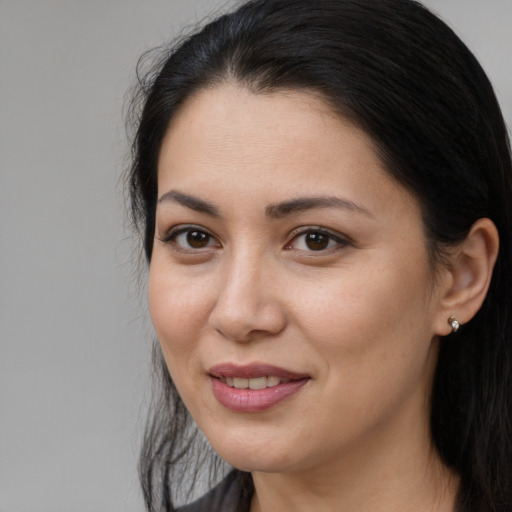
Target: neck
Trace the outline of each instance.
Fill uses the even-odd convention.
[[[418,512],[454,512],[459,483],[459,477],[444,465],[433,446],[428,428],[412,427],[419,424],[411,417],[409,422],[401,422],[407,427],[401,429],[391,424],[376,435],[374,431],[366,443],[357,442],[357,448],[348,448],[342,456],[330,461],[325,456],[321,464],[288,472],[276,473],[253,472],[255,490],[251,512],[283,512],[291,510],[298,512],[306,511],[325,512],[407,512],[411,510]],[[420,424],[429,425],[426,417]]]
[[[355,471],[340,471],[336,473],[318,474],[314,477],[310,474],[253,474],[255,493],[251,507],[251,512],[286,512],[292,510],[296,512],[310,511],[321,512],[406,512],[412,510],[416,512],[454,512],[459,481],[458,477],[438,460],[432,460],[428,467],[420,468],[418,464],[409,464],[400,469],[380,467],[374,467],[364,475],[354,464]]]

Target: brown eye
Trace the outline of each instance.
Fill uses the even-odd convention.
[[[185,227],[181,228],[178,228],[173,231],[167,236],[161,239],[164,243],[169,243],[177,249],[187,251],[191,251],[204,249],[212,247],[216,248],[220,247],[219,241],[211,234],[204,230],[193,227]]]
[[[314,251],[318,251],[326,249],[329,245],[330,237],[322,233],[309,233],[305,235],[304,243],[309,249]]]
[[[204,232],[196,230],[189,230],[186,234],[186,239],[187,243],[191,248],[198,249],[202,248],[207,247],[210,243],[211,236]]]
[[[286,247],[286,249],[298,250],[308,252],[320,252],[338,248],[340,249],[351,244],[345,237],[320,229],[314,229],[310,228],[296,235]]]

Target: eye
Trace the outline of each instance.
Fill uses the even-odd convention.
[[[160,239],[162,242],[173,244],[177,249],[191,251],[198,250],[210,247],[219,247],[220,245],[217,239],[207,231],[194,226],[189,226],[185,227],[179,227],[172,230],[164,237]]]
[[[309,229],[295,235],[285,248],[289,250],[295,250],[321,252],[337,247],[349,245],[349,242],[341,237],[321,229]]]

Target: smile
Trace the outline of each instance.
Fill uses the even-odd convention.
[[[208,371],[214,396],[221,405],[235,412],[244,413],[252,413],[264,411],[272,408],[299,392],[308,381],[312,380],[308,374],[300,374],[270,365],[260,364],[241,366],[228,363],[215,366]]]
[[[275,376],[263,376],[261,377],[248,378],[238,377],[223,377],[219,379],[230,387],[238,389],[246,389],[257,390],[274,387],[280,384],[290,382],[290,379],[282,378]]]

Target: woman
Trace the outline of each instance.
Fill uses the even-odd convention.
[[[141,457],[141,474],[148,510],[176,510],[174,501],[187,501],[186,481],[204,476],[205,467],[225,473],[216,454],[210,459],[196,423],[215,451],[234,469],[215,489],[183,511],[397,511],[512,511],[511,384],[512,328],[511,310],[512,172],[507,131],[490,84],[472,54],[443,22],[412,0],[256,0],[216,20],[169,51],[142,87],[130,178],[133,218],[142,235],[149,268],[149,306],[159,343],[155,353],[164,390],[156,397]]]

